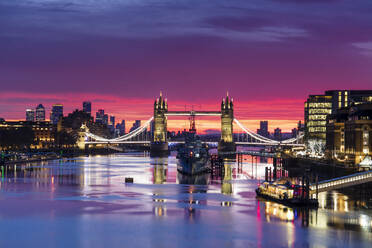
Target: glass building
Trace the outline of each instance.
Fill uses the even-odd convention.
[[[372,103],[372,90],[330,90],[321,95],[310,95],[305,103],[304,113],[305,125],[305,139],[307,140],[315,138],[325,140],[326,136],[326,131],[327,119],[328,115],[332,114],[336,114],[338,110],[349,107],[353,105],[368,103]]]
[[[34,122],[35,120],[35,110],[33,109],[26,109],[26,121],[30,121]]]
[[[99,123],[103,123],[104,116],[105,114],[103,109],[99,109],[97,113],[96,111],[96,122]]]
[[[91,102],[89,101],[84,101],[83,104],[83,111],[86,113],[91,114]]]
[[[61,104],[56,104],[52,106],[52,110],[50,116],[50,120],[52,124],[57,124],[59,120],[63,117],[63,105]]]
[[[43,105],[41,104],[40,104],[36,107],[35,116],[35,121],[45,121],[45,109]]]
[[[326,120],[328,115],[332,113],[332,96],[324,95],[310,95],[305,103],[305,136],[307,140],[312,138],[321,139],[326,139]]]

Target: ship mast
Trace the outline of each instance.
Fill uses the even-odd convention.
[[[190,122],[190,126],[189,131],[190,133],[194,133],[195,135],[196,131],[195,118],[195,113],[193,109],[192,110],[190,114],[189,120]]]

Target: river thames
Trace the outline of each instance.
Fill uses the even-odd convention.
[[[212,178],[209,174],[190,178],[177,174],[177,159],[173,156],[161,159],[150,158],[146,153],[135,153],[104,156],[83,157],[9,166],[2,170],[0,216],[0,247],[200,247],[371,247],[372,239],[372,211],[364,208],[362,201],[335,191],[319,194],[319,209],[307,211],[289,208],[282,205],[257,199],[254,191],[264,175],[267,160],[262,160],[254,167],[250,162],[250,157],[244,161],[241,171],[235,162],[226,162],[224,176]],[[125,177],[133,177],[134,184],[125,184]]]

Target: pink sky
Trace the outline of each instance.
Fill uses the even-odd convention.
[[[84,95],[76,93],[64,94],[59,95],[8,92],[4,93],[0,93],[0,106],[7,106],[7,111],[1,114],[9,120],[23,120],[25,117],[25,109],[30,108],[34,108],[41,102],[46,109],[46,116],[48,117],[53,104],[61,102],[64,106],[64,111],[65,115],[71,112],[75,109],[82,109],[82,101],[88,100],[92,102],[92,108],[93,115],[99,108],[103,108],[110,115],[114,115],[117,121],[124,119],[127,121],[127,130],[135,119],[139,119],[144,121],[150,118],[153,114],[153,102],[155,98],[151,99],[139,98],[123,98],[107,95],[92,94]],[[279,127],[285,131],[289,131],[296,126],[298,120],[303,120],[303,100],[292,100],[274,99],[271,101],[257,101],[245,102],[234,99],[234,103],[235,117],[241,121],[249,128],[253,130],[258,128],[260,120],[269,120],[269,126],[270,130]],[[168,99],[169,106],[169,110],[185,110],[185,105],[187,110],[209,110],[216,111],[220,110],[220,104],[222,97],[213,101],[187,102],[183,101]],[[197,120],[197,127],[199,131],[204,131],[210,129],[220,129],[220,119],[217,117],[199,117]],[[169,117],[169,130],[181,130],[188,127],[188,122],[186,118],[174,117]]]

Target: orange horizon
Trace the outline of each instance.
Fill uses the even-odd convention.
[[[273,132],[275,128],[280,128],[284,132],[291,132],[293,128],[297,128],[297,124],[299,120],[267,120],[269,127],[269,132]],[[219,132],[221,125],[220,120],[196,120],[196,128],[198,133],[202,134],[206,134],[208,130]],[[172,132],[173,131],[177,132],[189,129],[189,122],[187,118],[183,120],[168,120],[168,131]],[[245,127],[255,132],[256,132],[259,127],[260,120],[239,120]],[[126,123],[126,132],[130,132],[129,131],[135,121],[136,120],[126,120],[125,125]],[[243,133],[244,131],[234,124],[234,133]],[[6,121],[26,121],[23,119],[10,119]],[[142,125],[147,120],[141,120]],[[50,121],[48,118],[46,121]]]
[[[127,98],[104,94],[80,94],[76,93],[60,94],[51,94],[16,92],[0,92],[0,107],[5,110],[0,116],[8,120],[25,120],[25,110],[40,103],[42,103],[46,109],[46,119],[49,119],[49,113],[53,104],[62,103],[64,107],[64,115],[70,113],[76,109],[82,109],[82,102],[87,100],[92,102],[92,116],[95,116],[95,112],[99,109],[105,109],[105,113],[109,115],[114,115],[118,124],[122,120],[126,120],[126,130],[129,130],[135,120],[147,121],[153,114],[153,103],[156,98]],[[275,99],[252,100],[248,101],[234,98],[234,116],[248,128],[255,132],[259,127],[259,122],[266,119],[269,123],[269,132],[278,127],[284,132],[290,132],[292,128],[296,127],[299,120],[303,121],[303,115],[304,111],[303,106],[305,99]],[[190,110],[219,111],[221,98],[212,101],[208,100],[197,102],[189,102],[185,100],[175,99],[168,99],[169,111]],[[196,122],[196,126],[199,131],[203,133],[210,129],[215,130],[220,130],[220,121],[219,117],[197,117]],[[188,117],[168,117],[168,131],[176,131],[190,128],[189,127]],[[237,126],[235,124],[235,131],[240,132]],[[10,101],[13,105],[8,105]]]

